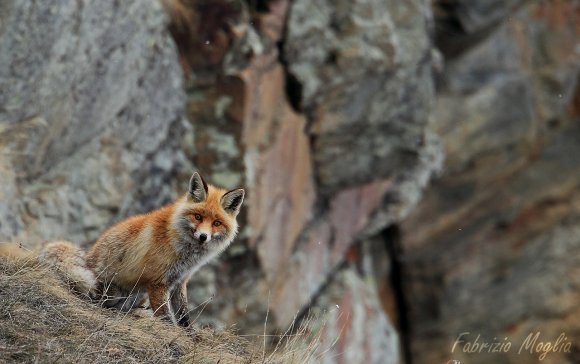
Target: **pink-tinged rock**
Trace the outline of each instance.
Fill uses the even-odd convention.
[[[249,245],[256,247],[261,264],[268,281],[274,280],[280,270],[287,262],[295,243],[310,217],[313,209],[315,194],[311,163],[309,139],[304,132],[305,126],[305,118],[293,112],[287,103],[284,92],[284,76],[282,68],[279,64],[268,65],[267,56],[256,60],[243,75],[246,85],[246,103],[252,106],[244,111],[245,117],[243,139],[246,155],[245,159],[248,181],[248,198],[249,224],[252,228]]]
[[[264,148],[268,147],[275,139],[273,136],[277,130],[273,124],[277,121],[281,121],[285,116],[284,103],[285,105],[284,82],[284,73],[281,65],[276,62],[275,54],[268,54],[255,59],[249,68],[243,71],[240,75],[245,84],[243,104],[244,104],[243,113],[244,130],[242,140],[249,153],[253,152],[258,153]]]
[[[300,247],[292,256],[284,257],[288,265],[285,269],[280,269],[275,278],[272,310],[275,314],[279,324],[283,326],[290,323],[296,314],[311,300],[313,296],[327,279],[329,274],[343,261],[346,253],[353,243],[357,241],[360,234],[368,222],[370,216],[375,209],[379,207],[382,196],[391,184],[391,180],[383,180],[340,192],[331,200],[329,213],[308,232],[308,239],[305,245]]]
[[[257,247],[259,257],[268,281],[274,280],[287,263],[295,244],[311,215],[315,196],[310,164],[308,140],[302,131],[304,127],[304,120],[288,113],[278,132],[275,143],[272,148],[260,155],[257,159],[255,166],[255,184],[252,190],[250,217],[254,231],[251,240]]]
[[[325,302],[320,305],[328,313],[316,322],[319,326],[319,331],[315,335],[319,341],[317,362],[324,364],[349,364],[353,363],[378,364],[391,364],[399,363],[399,342],[397,333],[380,305],[376,288],[372,283],[368,283],[356,273],[355,269],[351,267],[337,276],[337,280],[327,290],[327,296],[320,298]]]
[[[360,240],[359,233],[364,234],[363,230],[369,222],[369,216],[381,203],[381,198],[389,186],[391,186],[391,180],[383,180],[374,182],[355,188],[348,189],[341,192],[331,201],[329,216],[330,222],[333,228],[334,241],[331,243],[338,249],[333,249],[333,253],[332,257],[333,261],[337,261],[341,259],[348,248],[353,242]]]

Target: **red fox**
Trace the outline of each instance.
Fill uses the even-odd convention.
[[[76,282],[76,289],[87,290],[91,297],[100,299],[104,306],[128,310],[141,302],[147,293],[154,314],[183,326],[189,326],[186,285],[190,276],[198,269],[225,249],[234,240],[238,229],[237,218],[245,193],[243,189],[225,190],[207,184],[196,171],[190,180],[188,193],[173,203],[160,209],[121,221],[104,232],[84,257],[82,252],[70,242],[55,242],[46,244],[38,260],[49,263],[65,273]]]

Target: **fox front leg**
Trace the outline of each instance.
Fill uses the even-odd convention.
[[[188,310],[187,297],[187,281],[183,282],[183,283],[176,286],[171,294],[171,309],[174,314],[177,321],[180,326],[187,327],[190,325],[189,314]]]
[[[151,285],[147,287],[150,304],[155,316],[167,321],[173,322],[172,314],[169,308],[169,304],[167,287],[164,285]]]

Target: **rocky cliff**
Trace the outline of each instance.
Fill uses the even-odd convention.
[[[450,8],[441,0],[439,9],[437,41],[444,53],[447,65],[440,74],[434,128],[443,141],[446,158],[445,173],[429,188],[414,212],[399,226],[398,241],[403,253],[403,284],[409,323],[412,355],[417,363],[433,363],[452,358],[471,363],[538,363],[537,347],[520,349],[530,334],[541,333],[537,342],[555,343],[563,332],[572,346],[571,353],[565,353],[562,346],[541,361],[553,363],[578,363],[578,303],[580,299],[578,265],[580,257],[579,212],[580,163],[579,84],[579,55],[578,2],[554,1],[536,2],[458,1]],[[466,332],[471,333],[462,339],[473,342],[479,333],[481,342],[512,343],[509,353],[464,353],[460,346],[451,354],[451,349],[458,335]],[[449,39],[450,24],[455,24],[460,37]],[[486,37],[476,36],[482,30]]]
[[[548,341],[560,330],[578,344],[578,224],[579,52],[577,20],[578,4],[567,1],[368,0],[311,2],[300,0],[169,0],[159,2],[134,0],[125,2],[49,1],[40,4],[6,0],[0,7],[0,240],[21,240],[33,246],[44,240],[63,237],[87,246],[109,225],[126,216],[156,208],[182,193],[193,168],[223,187],[247,186],[241,237],[221,258],[192,277],[191,307],[204,307],[196,321],[219,326],[235,324],[245,333],[262,333],[266,316],[268,332],[284,331],[295,320],[309,320],[323,329],[322,363],[434,363],[454,359],[475,362],[534,363],[538,355],[470,354],[451,348],[458,334],[468,332],[521,342],[531,330],[542,331]],[[555,353],[547,358],[559,363],[577,362],[577,354]]]

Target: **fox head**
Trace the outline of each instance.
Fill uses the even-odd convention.
[[[178,216],[180,235],[186,237],[188,242],[193,245],[194,250],[210,251],[223,250],[231,243],[237,233],[238,227],[236,218],[240,211],[245,193],[243,189],[226,190],[207,184],[196,171],[191,177],[187,194],[181,201]]]

